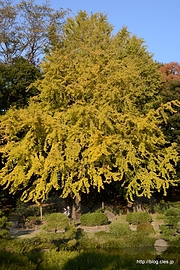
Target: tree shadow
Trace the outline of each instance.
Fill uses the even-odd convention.
[[[93,251],[89,252],[85,252],[79,253],[79,255],[72,259],[68,260],[68,261],[64,266],[62,270],[67,270],[71,269],[76,270],[85,270],[83,269],[90,270],[94,270],[99,269],[97,270],[110,269],[136,269],[132,267],[134,267],[136,263],[135,259],[130,258],[127,260],[123,260],[121,255],[117,254],[110,254],[107,252],[96,251]]]

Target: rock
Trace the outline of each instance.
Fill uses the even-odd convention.
[[[156,241],[154,245],[155,248],[157,252],[161,253],[165,251],[165,249],[166,251],[168,247],[168,243],[163,239],[160,239],[156,240]]]
[[[130,230],[132,231],[136,231],[137,229],[137,225],[130,224]]]
[[[154,245],[155,246],[168,246],[168,243],[163,239],[160,239],[156,240],[156,241]]]
[[[112,220],[116,220],[117,219],[115,215],[111,212],[107,210],[104,212],[106,216],[107,216],[110,221]]]
[[[38,252],[40,253],[49,252],[50,250],[46,248],[42,249]]]

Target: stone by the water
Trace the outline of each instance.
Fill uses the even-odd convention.
[[[163,239],[160,239],[156,240],[156,241],[154,245],[155,248],[158,253],[161,253],[165,251],[165,249],[166,251],[168,247],[168,243]]]

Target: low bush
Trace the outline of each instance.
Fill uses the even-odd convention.
[[[140,233],[138,231],[134,231],[129,235],[130,236],[126,238],[126,242],[129,247],[136,247],[134,248],[141,247],[150,247],[154,246],[155,240],[157,240],[153,237],[150,237],[150,236],[146,234]]]
[[[171,246],[173,246],[180,247],[180,234],[177,232],[178,231],[170,226],[165,225],[161,225],[160,228],[161,237],[165,240],[169,242]]]
[[[137,229],[137,231],[141,233],[148,234],[154,233],[154,227],[148,222],[144,223],[142,223],[138,224]]]
[[[108,220],[107,216],[103,213],[99,212],[95,212],[93,213],[83,214],[80,219],[80,221],[82,226],[98,226],[105,225],[109,223]]]
[[[95,232],[95,234],[94,235],[98,238],[102,238],[100,237],[104,238],[109,237],[110,233],[109,235],[109,232],[105,231],[98,231],[100,232]]]
[[[162,235],[162,238],[171,243],[171,245],[180,246],[180,223],[179,225],[180,217],[180,209],[175,207],[170,207],[165,213],[165,220],[164,218],[165,224],[160,226],[160,231]]]
[[[10,221],[9,223],[7,218],[1,210],[0,211],[0,238],[9,238],[10,236],[9,230],[12,224]]]
[[[166,210],[170,208],[170,206],[171,206],[169,202],[161,201],[153,205],[153,212],[156,213],[160,214],[164,214]]]
[[[173,229],[168,226],[163,224],[164,225],[160,225],[159,227],[161,235],[162,233],[162,238],[166,240],[168,240],[172,237],[170,236],[173,236],[174,230],[175,229]]]
[[[76,249],[77,241],[76,239],[72,239],[68,241],[66,245],[66,249],[69,250],[75,250]]]
[[[24,226],[25,224],[25,228],[28,229],[33,229],[41,225],[42,223],[39,217],[29,216],[26,220]]]
[[[112,237],[103,242],[99,244],[102,249],[116,250],[124,248],[129,248],[146,247],[151,247],[153,246],[155,242],[155,238],[151,237],[146,234],[142,234],[136,231],[137,232],[133,232],[131,231],[128,235],[117,237]]]
[[[127,235],[131,232],[128,224],[112,224],[110,227],[110,234],[114,236],[115,237],[119,237]]]
[[[70,225],[70,220],[65,214],[59,213],[54,213],[45,216],[45,220],[46,224],[42,226],[43,229],[47,231],[52,231],[57,232],[59,230],[65,230],[69,229]]]
[[[6,238],[4,239],[9,238],[10,238],[10,234],[9,230],[5,229],[0,229],[0,238]]]
[[[75,224],[71,224],[68,229],[67,229],[63,235],[63,238],[66,239],[74,239],[75,238],[77,234],[77,230],[75,226],[73,225]]]
[[[54,248],[55,250],[56,246],[53,243],[47,240],[47,238],[44,238],[44,240],[38,236],[31,238],[13,238],[9,240],[1,239],[0,244],[0,249],[8,252],[20,254],[26,254],[32,252],[39,251],[42,249],[47,248],[51,249]]]
[[[37,269],[35,264],[31,261],[29,261],[29,259],[27,256],[23,256],[18,254],[14,254],[10,252],[2,251],[0,249],[0,269],[3,270],[33,270]]]
[[[157,214],[156,219],[157,220],[164,220],[165,218],[165,214]]]
[[[130,224],[137,225],[141,223],[145,223],[147,222],[151,223],[152,221],[152,216],[149,214],[145,212],[131,212],[133,213],[128,213],[126,217],[126,221]]]
[[[29,204],[21,201],[22,200],[18,200],[17,202],[17,206],[15,211],[14,214],[16,214],[20,216],[24,216],[26,218],[29,216],[39,216],[40,214],[38,205],[37,207],[33,207]]]
[[[85,234],[85,235],[78,240],[77,246],[77,250],[88,250],[95,249],[99,248],[99,241],[98,243],[97,238],[93,238],[92,236],[92,238],[88,237],[89,236]]]
[[[173,228],[176,228],[178,224],[178,223],[180,220],[180,209],[173,207],[169,208],[165,213],[165,223],[169,225],[172,225]]]

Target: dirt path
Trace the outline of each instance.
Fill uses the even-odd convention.
[[[39,228],[40,229],[23,229],[11,228],[10,231],[10,233],[12,237],[25,238],[31,238],[36,236],[41,232],[43,231]]]

